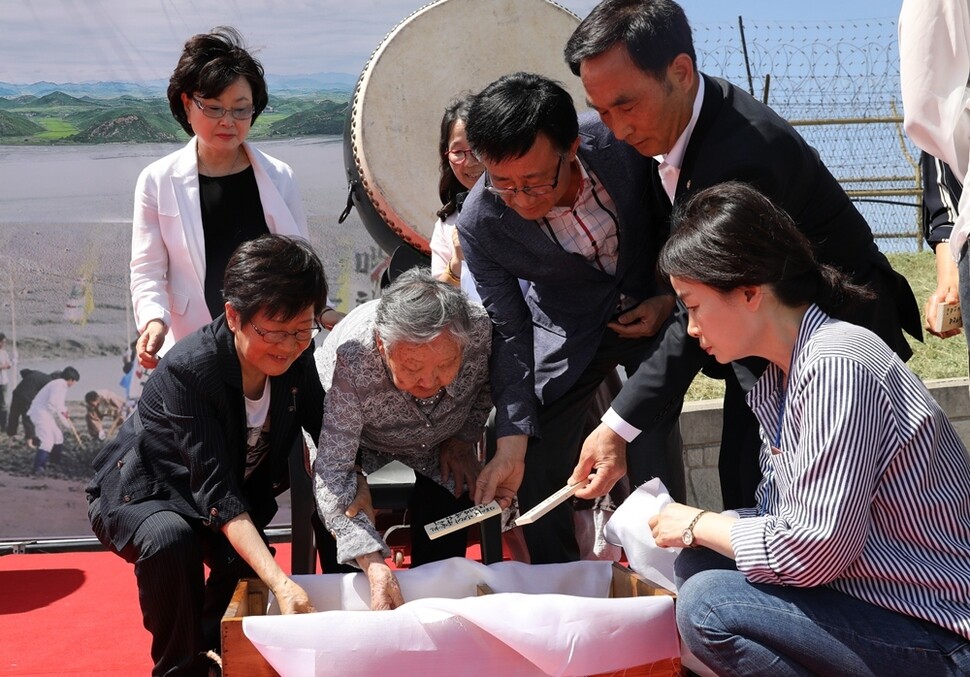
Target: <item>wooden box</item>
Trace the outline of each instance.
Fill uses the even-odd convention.
[[[264,615],[270,594],[266,585],[260,579],[243,579],[238,583],[232,599],[221,622],[222,666],[223,677],[279,677],[277,673],[247,638],[243,632],[242,621],[245,616]],[[656,586],[626,567],[614,563],[609,597],[614,598],[654,596],[662,595],[672,596],[671,592]],[[671,677],[681,675],[681,666],[679,657],[608,673],[601,673],[592,677]],[[491,594],[487,586],[478,586],[479,594]]]

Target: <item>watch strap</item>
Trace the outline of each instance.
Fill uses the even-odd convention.
[[[696,547],[695,545],[696,541],[693,537],[693,530],[701,516],[708,513],[710,511],[701,509],[695,516],[689,524],[684,533],[690,533],[691,537],[691,542],[689,547]]]

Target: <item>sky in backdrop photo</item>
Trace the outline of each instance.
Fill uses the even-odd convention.
[[[4,0],[0,25],[0,82],[76,82],[92,80],[138,81],[167,79],[187,36],[227,23],[241,30],[270,73],[284,75],[329,72],[358,76],[378,42],[400,21],[427,3],[416,0],[235,0],[220,2],[183,0]],[[787,22],[834,22],[864,19],[895,19],[900,7],[892,0],[814,0],[810,2],[780,2],[776,0],[683,0],[682,4],[692,24],[735,22],[740,14],[747,20]],[[559,3],[582,18],[598,3],[591,0],[564,0]]]

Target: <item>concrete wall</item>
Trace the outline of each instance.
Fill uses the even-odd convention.
[[[723,416],[719,400],[708,400],[685,404],[680,421],[684,449],[688,504],[712,510],[720,510],[722,506],[717,465],[721,429]],[[948,416],[964,443],[970,448],[970,391],[967,378],[927,382],[927,387]]]

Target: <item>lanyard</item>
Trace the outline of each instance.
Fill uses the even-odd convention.
[[[785,415],[787,395],[787,388],[782,391],[781,399],[778,408],[778,420],[776,434],[774,440],[774,448],[779,454],[781,448],[780,444],[781,440],[783,424]]]
[[[773,440],[774,444],[771,448],[772,455],[779,455],[782,453],[781,448],[781,441],[787,402],[788,381],[784,374],[782,376],[780,387],[781,391],[780,398],[778,405],[778,417],[777,426]]]

